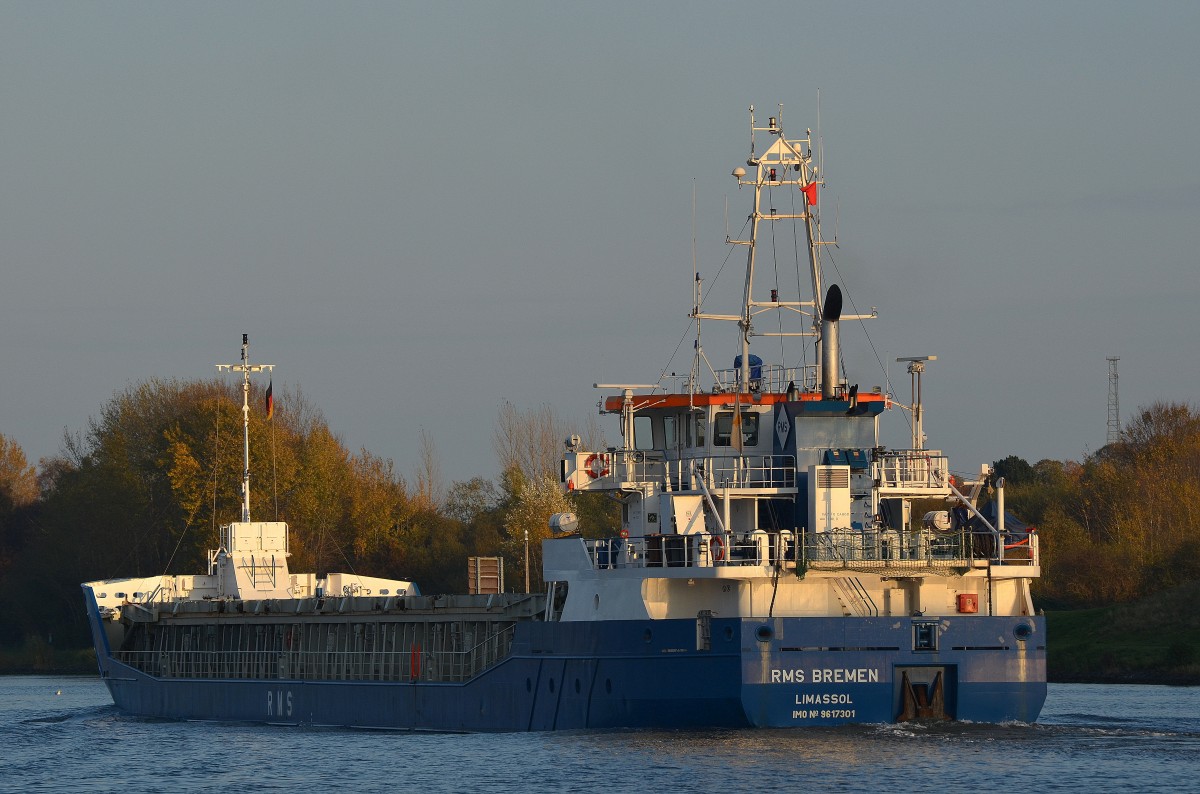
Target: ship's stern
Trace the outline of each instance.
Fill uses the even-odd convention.
[[[997,723],[1036,721],[1046,697],[1045,627],[1044,617],[1006,617],[876,618],[787,618],[742,622],[742,699],[748,720],[759,727],[783,727],[949,720]]]

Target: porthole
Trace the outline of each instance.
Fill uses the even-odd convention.
[[[598,593],[594,595],[593,605],[594,611],[599,609],[600,598]]]
[[[724,634],[726,641],[732,641],[734,638],[734,631],[731,626],[727,626],[724,631]]]
[[[575,689],[576,694],[580,694],[581,690],[581,681],[577,678],[574,683]]]
[[[1033,635],[1033,627],[1026,623],[1022,623],[1015,626],[1014,633],[1015,637],[1020,641],[1026,641]]]
[[[531,692],[532,690],[532,682],[530,678],[526,678],[526,688],[527,692]]]
[[[553,678],[549,679],[549,689],[550,693],[554,693],[555,691],[555,686]]]
[[[773,629],[768,625],[761,625],[756,631],[756,638],[761,642],[769,642],[773,636]]]
[[[606,693],[607,694],[611,695],[613,688],[611,679],[606,679],[605,685]]]
[[[652,632],[650,629],[646,629],[644,633],[644,640],[646,643],[650,643],[652,639]]]

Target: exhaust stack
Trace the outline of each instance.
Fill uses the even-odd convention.
[[[821,390],[823,399],[833,399],[840,380],[839,373],[839,361],[840,355],[838,329],[842,306],[842,295],[839,287],[835,284],[830,286],[822,309],[821,330]]]

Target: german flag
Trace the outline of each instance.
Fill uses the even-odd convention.
[[[265,394],[265,408],[267,421],[273,418],[274,407],[273,392],[273,379],[269,384]]]

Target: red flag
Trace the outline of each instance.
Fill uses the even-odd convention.
[[[816,206],[818,201],[818,184],[815,182],[811,182],[800,189],[806,194],[807,205]]]
[[[273,400],[273,379],[269,384],[269,385],[265,395],[265,402],[266,418],[269,420],[273,418],[274,403]]]

